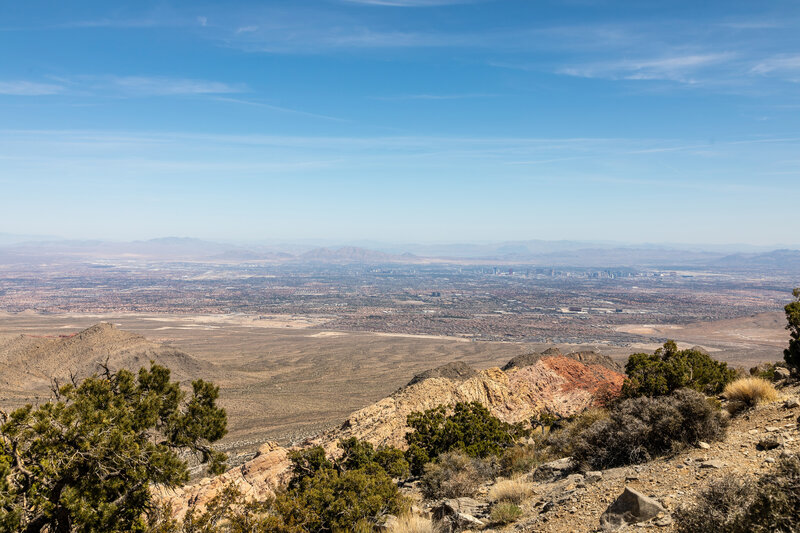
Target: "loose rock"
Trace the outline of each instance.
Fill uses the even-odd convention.
[[[600,519],[600,524],[603,529],[609,530],[618,529],[628,524],[633,524],[649,520],[659,515],[659,513],[665,513],[664,507],[657,501],[626,486],[623,492],[606,510]]]

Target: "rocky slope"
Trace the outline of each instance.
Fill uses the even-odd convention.
[[[109,323],[99,323],[75,334],[56,337],[43,337],[20,335],[0,339],[0,388],[6,393],[22,396],[48,395],[52,377],[61,380],[69,379],[71,374],[79,378],[88,376],[102,369],[102,364],[107,364],[113,370],[124,368],[135,370],[149,365],[152,360],[171,369],[173,379],[184,381],[209,376],[213,365],[200,361],[185,353],[172,347],[152,342],[137,334],[120,330]]]
[[[724,440],[685,450],[670,457],[660,458],[644,464],[587,473],[586,475],[549,470],[548,475],[531,474],[528,478],[533,484],[533,494],[521,506],[524,512],[520,520],[497,531],[519,532],[566,533],[598,531],[604,514],[623,493],[627,487],[662,506],[663,510],[651,519],[622,527],[622,531],[657,531],[667,533],[676,529],[671,514],[679,506],[690,501],[694,494],[712,480],[728,474],[747,479],[769,472],[781,456],[800,453],[800,428],[798,424],[800,387],[795,386],[781,390],[785,400],[760,406],[747,413],[733,418],[727,436]],[[758,444],[765,439],[775,441],[775,449],[765,449]],[[476,498],[480,503],[486,495]]]
[[[342,438],[355,437],[375,444],[403,447],[407,415],[412,412],[426,410],[443,404],[450,405],[460,402],[480,402],[499,418],[507,422],[517,422],[527,419],[545,409],[564,416],[579,412],[594,402],[597,395],[606,390],[618,391],[624,378],[616,364],[607,357],[589,353],[563,355],[555,349],[542,354],[533,354],[512,360],[505,370],[494,368],[478,371],[461,364],[452,364],[418,375],[407,385],[388,397],[354,413],[339,427],[307,441],[303,445],[320,444],[330,451],[335,451],[337,442]],[[289,464],[286,450],[274,443],[266,443],[256,458],[215,478],[203,480],[165,496],[181,515],[189,503],[204,504],[228,484],[236,484],[246,497],[265,498],[286,478]]]

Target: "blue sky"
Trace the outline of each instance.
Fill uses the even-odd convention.
[[[227,2],[44,2],[33,0],[0,5],[0,232],[59,235],[72,238],[136,239],[173,235],[223,239],[306,239],[410,241],[475,241],[525,239],[594,239],[640,242],[800,244],[795,223],[800,172],[800,5],[795,1],[748,2],[361,0]]]

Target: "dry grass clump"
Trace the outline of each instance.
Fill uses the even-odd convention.
[[[751,408],[759,404],[775,402],[779,397],[779,394],[773,385],[768,381],[759,377],[750,377],[737,380],[727,385],[722,395],[730,402],[729,411],[733,413],[740,411],[747,408]]]
[[[533,489],[530,483],[526,482],[522,479],[518,478],[511,479],[499,480],[496,484],[491,487],[488,493],[488,499],[493,502],[499,502],[504,501],[518,504],[531,495]]]
[[[399,517],[388,529],[389,533],[440,533],[441,529],[431,520],[414,514],[407,514]]]
[[[519,518],[520,518],[523,513],[520,507],[514,503],[510,502],[500,502],[493,507],[490,516],[491,521],[496,524],[507,524],[513,522]]]

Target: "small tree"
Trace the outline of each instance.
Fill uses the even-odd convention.
[[[657,349],[653,354],[637,353],[630,356],[625,367],[627,378],[623,384],[622,397],[656,396],[667,395],[681,388],[690,388],[709,395],[720,393],[736,376],[735,370],[728,368],[726,363],[715,360],[705,353],[697,349],[679,350],[674,341],[667,341],[662,348]]]
[[[418,475],[422,472],[424,464],[444,453],[453,450],[460,450],[470,457],[484,458],[491,455],[500,455],[504,449],[513,445],[520,437],[529,435],[530,431],[525,429],[522,424],[508,424],[493,416],[484,406],[477,402],[459,402],[454,406],[452,415],[447,416],[445,405],[422,412],[414,412],[408,415],[407,424],[413,431],[405,436],[409,446],[406,455],[412,468],[412,472]]]
[[[222,471],[225,455],[212,449],[211,444],[226,434],[226,411],[216,406],[218,387],[201,380],[193,382],[193,391],[188,400],[177,382],[170,382],[170,370],[152,363],[150,369],[141,369],[136,376],[128,370],[110,371],[59,387],[54,387],[55,399],[36,407],[28,405],[8,414],[0,412],[0,531],[42,532],[101,531],[107,532],[142,531],[146,527],[143,514],[153,508],[151,486],[176,487],[189,479],[187,463],[177,455],[181,450],[193,453],[214,472]]]
[[[784,359],[790,365],[796,368],[800,368],[800,287],[793,290],[794,301],[786,305],[784,308],[787,320],[787,324],[786,328],[790,333],[789,347],[784,350]]]

